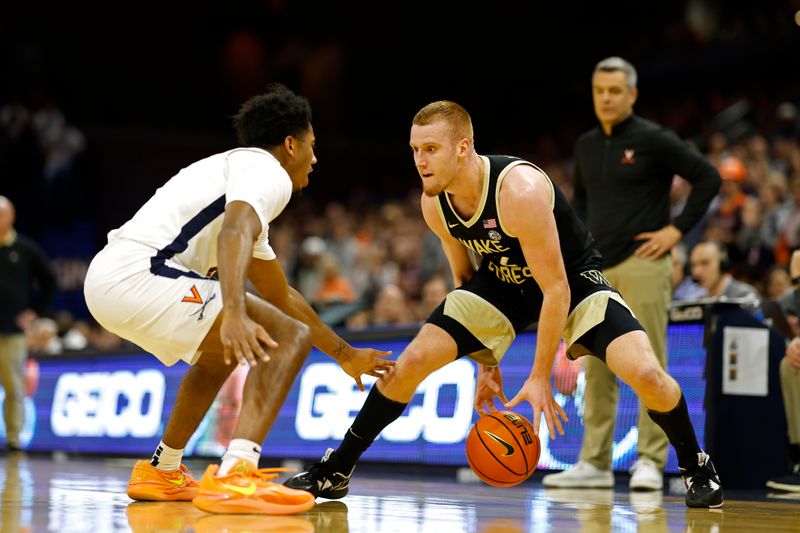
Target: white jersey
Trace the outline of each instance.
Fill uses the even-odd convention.
[[[226,203],[243,200],[254,208],[262,224],[262,230],[255,244],[253,256],[267,261],[276,258],[267,239],[269,223],[280,214],[290,200],[292,189],[291,179],[275,158],[263,149],[242,148],[215,155],[197,162],[182,170],[159,189],[149,201],[124,226],[109,233],[107,245],[92,259],[83,285],[86,303],[94,318],[106,329],[138,345],[156,356],[168,366],[182,359],[192,365],[199,356],[198,348],[220,313],[223,303],[218,280],[207,276],[209,269],[217,266],[217,243]]]
[[[156,192],[126,224],[108,233],[108,243],[122,239],[138,242],[154,249],[151,271],[155,274],[168,261],[204,276],[217,264],[217,239],[222,225],[225,206],[232,201],[244,201],[253,207],[261,222],[262,230],[254,246],[253,257],[265,260],[275,259],[275,254],[269,245],[268,236],[269,223],[281,213],[291,199],[292,185],[290,177],[276,159],[267,151],[256,148],[237,148],[201,160],[183,169],[160,188]]]

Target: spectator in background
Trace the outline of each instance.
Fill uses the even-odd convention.
[[[766,485],[773,489],[800,493],[800,337],[796,336],[788,345],[783,359],[780,364],[780,373],[781,387],[786,415],[787,429],[787,441],[790,467],[787,475],[769,480]],[[790,265],[790,272],[794,285],[793,298],[796,302],[800,301],[800,259],[800,251],[795,251],[792,255]],[[796,303],[794,312],[797,312]]]
[[[357,302],[352,284],[341,272],[339,260],[333,253],[327,252],[319,258],[317,265],[320,272],[321,283],[312,302],[312,306],[319,314],[321,320],[328,325],[334,327],[343,325],[349,315],[363,307],[362,302]]]
[[[63,346],[61,340],[58,335],[58,327],[56,321],[50,318],[43,317],[37,319],[30,325],[26,331],[26,342],[29,353],[41,356],[47,356],[60,354],[63,350]]]
[[[784,225],[787,218],[792,209],[793,203],[787,193],[788,183],[785,175],[776,171],[770,174],[766,182],[759,187],[758,194],[762,209],[762,223],[759,231],[761,240],[770,251],[774,253],[781,229]]]
[[[89,327],[85,321],[76,321],[72,313],[67,310],[60,310],[55,313],[55,320],[62,346],[64,351],[79,351],[87,348]]]
[[[352,330],[362,330],[370,327],[371,313],[369,309],[360,309],[346,317],[345,322],[345,328]]]
[[[355,261],[359,247],[359,242],[354,233],[355,225],[354,214],[348,211],[339,202],[332,202],[325,207],[325,218],[328,237],[326,241],[326,249],[328,253],[333,255],[338,266],[338,271],[344,278],[351,279]]]
[[[421,300],[416,310],[418,320],[423,321],[436,309],[447,296],[450,289],[448,282],[443,276],[438,275],[429,279],[423,284]]]
[[[355,259],[352,282],[356,296],[359,300],[372,304],[380,287],[388,283],[393,283],[397,276],[396,264],[389,259],[389,247],[384,241],[375,241],[364,245],[360,248]]]
[[[685,246],[681,243],[679,243],[671,249],[673,268],[672,285],[674,286],[672,300],[677,301],[696,300],[704,296],[706,291],[699,286],[691,277],[686,275],[688,259]]]
[[[769,144],[766,138],[762,135],[753,135],[746,141],[746,145],[748,154],[748,165],[749,183],[757,190],[769,181],[770,177],[774,171],[769,151]]]
[[[768,272],[766,282],[766,289],[764,292],[767,298],[778,300],[788,297],[793,293],[793,289],[788,271],[785,266],[775,265]]]
[[[0,195],[0,382],[5,392],[4,417],[7,438],[5,447],[10,451],[21,451],[20,433],[24,420],[23,400],[25,395],[24,384],[24,369],[28,354],[24,331],[30,327],[39,316],[50,314],[57,287],[55,274],[46,255],[35,242],[17,233],[14,228],[15,208],[8,198]]]
[[[716,130],[708,139],[706,153],[707,160],[712,164],[716,166],[729,152],[728,140],[725,134]]]
[[[731,246],[732,254],[732,270],[738,278],[759,286],[763,281],[764,274],[774,263],[774,255],[772,250],[763,240],[761,234],[764,214],[763,207],[759,198],[752,196],[747,196],[741,209],[741,223]]]
[[[377,294],[373,309],[371,320],[371,325],[380,326],[410,324],[416,322],[414,314],[403,291],[397,285],[389,284],[381,288]]]
[[[722,183],[718,195],[711,207],[710,227],[706,235],[707,240],[714,240],[728,245],[734,242],[735,236],[742,222],[742,213],[747,197],[743,188],[747,175],[746,167],[738,157],[728,156],[721,160],[718,166],[719,174],[722,178]]]
[[[673,292],[673,266],[669,252],[702,218],[719,188],[720,178],[714,167],[672,131],[634,114],[633,106],[638,96],[636,69],[627,61],[618,57],[608,57],[597,64],[592,76],[592,95],[598,126],[581,136],[575,146],[575,211],[588,227],[603,258],[603,274],[620,293],[645,330],[661,367],[667,367],[666,334],[669,307]],[[566,471],[544,476],[544,486],[568,488],[613,488],[612,447],[618,392],[617,376],[599,358],[587,357],[583,359],[586,378],[584,422],[584,436],[578,463]],[[663,486],[663,469],[667,460],[668,440],[663,430],[649,417],[644,403],[640,400],[637,426],[639,430],[637,449],[639,457],[632,468],[631,489],[660,490]],[[692,185],[680,214],[672,218],[670,211],[670,192],[676,174]]]
[[[711,297],[742,298],[752,299],[754,302],[760,299],[759,293],[753,286],[735,279],[728,271],[730,266],[727,252],[722,244],[711,241],[706,241],[697,244],[692,250],[690,256],[691,276],[706,291],[706,295]]]
[[[317,264],[320,271],[321,283],[313,300],[314,305],[318,309],[323,309],[332,305],[345,303],[346,304],[352,303],[355,299],[353,288],[349,280],[340,273],[340,264],[338,258],[331,253],[325,253],[319,259]]]
[[[778,238],[775,247],[775,259],[777,264],[789,264],[791,251],[800,247],[800,177],[791,182],[790,188],[791,194],[791,206],[787,209],[783,223],[779,228]]]
[[[313,301],[322,282],[318,265],[320,257],[327,251],[327,245],[323,239],[317,236],[311,236],[304,239],[300,247],[293,277],[298,291],[302,294],[304,298],[310,302]]]

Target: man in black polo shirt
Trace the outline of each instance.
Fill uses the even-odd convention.
[[[35,242],[16,233],[14,227],[15,211],[12,202],[4,196],[0,196],[0,384],[5,391],[4,408],[4,419],[6,427],[6,448],[10,451],[21,451],[20,433],[24,419],[24,370],[28,352],[22,328],[36,319],[38,315],[50,313],[56,289],[56,277],[45,254]]]
[[[630,63],[619,57],[609,57],[597,63],[592,78],[593,102],[599,125],[579,138],[575,148],[575,183],[574,206],[577,213],[586,223],[603,258],[603,273],[624,298],[645,329],[662,366],[667,368],[666,332],[672,289],[670,250],[703,216],[720,187],[721,179],[716,169],[670,130],[633,114],[633,106],[638,95],[636,71]],[[585,430],[579,462],[569,470],[543,477],[544,486],[565,487],[612,487],[614,483],[611,467],[613,434],[618,398],[618,388],[614,374],[598,358],[583,358],[586,377],[584,422]],[[638,459],[632,470],[631,489],[658,490],[663,486],[663,473],[668,451],[668,438],[650,418],[640,401],[638,421]],[[676,173],[692,183],[692,191],[681,214],[670,222],[669,189]]]

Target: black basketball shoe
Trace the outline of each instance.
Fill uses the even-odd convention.
[[[338,499],[346,496],[349,490],[349,483],[354,467],[347,473],[339,471],[334,450],[330,447],[320,462],[305,466],[307,470],[291,477],[283,483],[287,487],[312,493],[316,497],[331,499]]]
[[[719,477],[708,454],[701,452],[697,454],[698,456],[698,469],[693,475],[683,475],[683,479],[687,488],[686,499],[687,506],[691,508],[718,508],[723,506],[723,491],[721,486]],[[681,469],[682,475],[685,471]]]
[[[789,475],[787,475],[771,479],[766,482],[766,486],[778,490],[789,492],[800,492],[800,463],[798,463],[793,466]]]

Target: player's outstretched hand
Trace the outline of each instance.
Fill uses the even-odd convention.
[[[355,380],[359,390],[366,390],[360,378],[365,374],[380,378],[389,371],[395,365],[394,361],[385,359],[391,355],[392,351],[382,351],[369,348],[352,348],[340,361],[341,368]]]
[[[528,378],[514,398],[505,404],[506,408],[510,410],[524,400],[530,403],[533,409],[533,420],[534,430],[538,437],[541,414],[544,414],[551,440],[556,437],[556,430],[560,436],[564,434],[562,421],[567,422],[568,418],[562,407],[556,401],[553,395],[549,380],[532,378]]]

